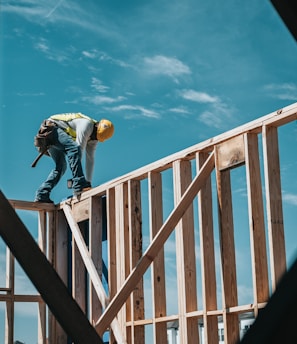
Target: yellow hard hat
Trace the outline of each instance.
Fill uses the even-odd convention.
[[[106,119],[101,119],[98,124],[97,129],[97,140],[101,142],[103,142],[108,139],[111,138],[114,132],[114,127],[111,121],[110,121]]]

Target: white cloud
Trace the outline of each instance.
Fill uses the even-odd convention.
[[[174,82],[178,82],[177,76],[178,77],[185,75],[191,74],[191,71],[189,67],[179,60],[175,58],[163,56],[161,55],[157,55],[153,57],[148,57],[144,58],[144,67],[147,73],[154,75],[164,75],[173,78]]]
[[[160,118],[160,115],[156,112],[152,110],[147,109],[142,106],[134,105],[123,105],[115,107],[114,107],[110,109],[109,110],[117,112],[126,112],[125,116],[123,116],[127,119],[133,119],[133,118],[141,116],[142,117],[154,118],[156,119]]]
[[[51,48],[47,40],[43,38],[40,38],[38,42],[34,43],[34,48],[38,51],[44,54],[46,58],[59,62],[59,63],[64,62],[67,60],[68,60],[68,58],[65,48],[63,51],[59,51],[56,49]]]
[[[93,96],[87,96],[82,98],[82,100],[83,100],[96,105],[106,104],[110,104],[114,103],[119,102],[125,99],[125,97],[121,96],[119,96],[115,98],[110,97],[106,96],[100,96],[97,95]]]
[[[110,62],[112,64],[125,68],[129,67],[131,68],[132,66],[125,62],[125,61],[111,57],[111,56],[104,52],[96,50],[97,49],[92,49],[89,51],[82,51],[82,55],[87,58],[89,59],[101,61],[101,62],[104,61]]]
[[[106,93],[109,88],[109,87],[102,84],[102,81],[94,77],[92,79],[91,87],[95,89],[97,91],[101,93]]]
[[[219,98],[215,96],[212,96],[204,92],[200,92],[193,90],[189,89],[191,90],[184,90],[180,93],[182,97],[183,98],[194,102],[203,103],[215,103],[219,102]]]
[[[292,194],[287,193],[283,194],[283,201],[289,204],[293,205],[297,205],[297,195],[293,194]]]
[[[170,112],[173,112],[179,114],[185,115],[190,114],[190,111],[188,110],[184,107],[181,106],[179,107],[169,109]]]
[[[282,84],[268,84],[264,86],[264,90],[268,91],[269,92],[269,96],[283,100],[297,101],[297,85],[293,83],[284,83]]]

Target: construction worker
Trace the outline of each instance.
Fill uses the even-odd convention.
[[[81,113],[66,113],[51,116],[48,120],[55,123],[54,130],[54,137],[52,145],[48,149],[48,153],[55,162],[55,166],[46,179],[36,191],[35,202],[54,203],[50,198],[50,193],[60,180],[67,169],[66,156],[72,173],[72,187],[74,196],[79,196],[81,192],[91,188],[91,184],[94,167],[94,162],[95,152],[98,141],[102,142],[112,137],[114,130],[113,124],[108,120],[104,119],[97,121]],[[81,161],[84,151],[85,153],[85,174],[84,174]]]

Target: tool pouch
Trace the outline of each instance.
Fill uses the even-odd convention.
[[[44,120],[41,125],[36,136],[34,138],[34,144],[35,146],[39,152],[48,155],[47,151],[50,146],[54,144],[54,140],[55,134],[56,123],[53,122],[48,120]]]

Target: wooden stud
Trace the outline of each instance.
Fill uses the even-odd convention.
[[[185,213],[177,225],[175,232],[176,234],[176,251],[177,265],[178,287],[179,324],[179,333],[180,343],[185,344],[199,344],[198,325],[196,318],[186,318],[187,312],[196,311],[197,309],[197,298],[195,245],[193,206],[191,203]],[[181,161],[179,160],[174,162],[173,166],[174,180],[174,198],[175,206],[179,202],[184,192],[190,184],[192,179],[191,168],[191,163],[188,161]]]
[[[93,262],[100,280],[102,280],[102,229],[102,201],[101,197],[97,197],[93,196],[95,197],[91,197],[89,204],[90,205],[89,216],[89,251]],[[91,322],[94,323],[102,313],[102,306],[97,296],[97,294],[90,280],[89,287],[89,310]]]
[[[38,222],[38,243],[39,247],[41,250],[46,256],[47,253],[47,249],[46,251],[47,245],[47,213],[44,211],[39,211]],[[46,344],[46,306],[44,302],[39,302],[38,305],[38,343],[42,344]]]
[[[246,165],[247,185],[249,216],[250,237],[251,247],[251,258],[253,279],[254,301],[255,308],[259,304],[257,303],[267,302],[269,295],[268,273],[267,256],[265,232],[264,213],[263,206],[262,187],[260,171],[260,166],[258,146],[258,134],[245,134]],[[257,314],[257,308],[256,310],[256,316]]]
[[[204,342],[210,344],[217,344],[218,338],[218,321],[217,316],[207,315],[207,312],[212,311],[217,309],[217,293],[216,282],[215,259],[213,224],[213,214],[211,178],[210,176],[204,185],[201,189],[198,196],[199,221],[200,241],[201,263],[202,291],[204,316],[203,314],[204,336]],[[199,171],[208,157],[208,154],[202,152],[196,154],[196,161],[197,171]]]
[[[263,147],[265,180],[267,209],[268,230],[270,257],[270,261],[272,280],[272,290],[274,291],[278,282],[286,270],[286,259],[285,250],[284,231],[281,188],[280,170],[278,141],[277,128],[270,126],[263,126]]]
[[[161,173],[155,172],[151,172],[148,177],[149,205],[150,235],[151,242],[157,234],[163,223],[162,185],[162,178]],[[151,271],[152,281],[153,314],[155,318],[166,316],[166,303],[165,280],[164,248],[162,247],[153,262]],[[153,327],[154,343],[165,343],[167,340],[167,330],[166,323],[158,323],[154,322]]]
[[[108,252],[108,278],[109,296],[111,300],[116,293],[117,291],[117,276],[116,269],[117,271],[116,258],[117,254],[116,239],[116,224],[115,217],[116,219],[115,200],[115,190],[116,189],[112,188],[107,190],[106,195],[107,199],[106,203],[107,221],[107,230]],[[115,341],[113,334],[111,330],[109,334],[110,338],[109,343],[114,343]]]
[[[130,267],[129,272],[133,270],[142,255],[142,219],[141,196],[141,186],[140,181],[131,180],[128,185],[129,197],[129,232],[130,236],[129,240],[131,249],[130,262]],[[134,326],[134,321],[140,320],[144,319],[144,291],[143,280],[142,278],[133,291],[131,303],[132,305],[131,310],[131,314],[130,318],[133,324],[131,334],[131,343],[145,343],[145,337],[144,326]]]
[[[224,328],[224,336],[227,343],[235,343],[239,338],[239,333],[238,314],[231,314],[227,313],[227,308],[239,305],[238,304],[237,289],[236,266],[235,254],[234,233],[232,203],[231,187],[230,174],[230,170],[219,171],[217,168],[216,171],[218,199],[219,223],[221,255],[222,278],[223,312]],[[219,152],[215,148],[216,160],[217,161]]]
[[[5,313],[5,344],[9,344],[13,343],[14,333],[14,305],[15,283],[15,263],[13,255],[7,246],[6,253],[6,286],[8,298],[6,302]]]

